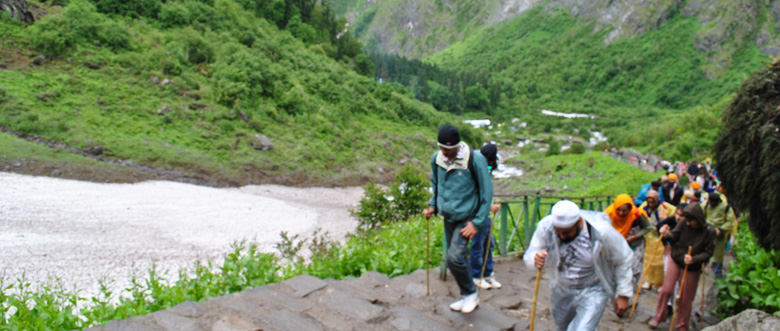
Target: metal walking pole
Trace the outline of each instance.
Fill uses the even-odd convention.
[[[540,283],[542,269],[538,267],[536,277],[534,294],[532,304],[531,319],[529,329],[531,331],[535,330],[534,329],[534,325],[536,313],[537,300],[539,287]]]
[[[672,331],[674,329],[674,325],[678,309],[679,303],[680,298],[683,292],[685,280],[688,268],[688,264],[686,264],[684,270],[684,272],[682,278],[680,282],[680,286],[674,309],[673,313],[673,317],[671,321],[670,329],[668,330]],[[691,254],[692,247],[690,245],[687,256]]]
[[[660,238],[655,246],[653,253],[654,252],[649,261],[638,283],[637,291],[633,302],[631,311],[629,317],[633,317],[633,316],[638,299],[638,297],[640,293],[642,284],[645,277],[656,256],[658,245],[662,242],[662,238]]]

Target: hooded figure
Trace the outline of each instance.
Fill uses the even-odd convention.
[[[679,318],[675,327],[678,330],[687,330],[691,309],[691,305],[695,297],[698,283],[703,267],[712,256],[715,249],[716,230],[706,223],[702,209],[698,204],[694,203],[684,207],[683,215],[675,228],[671,231],[667,225],[660,229],[664,241],[671,243],[671,255],[672,263],[669,263],[663,285],[658,297],[656,314],[648,324],[651,328],[655,328],[668,317],[667,301],[673,294],[676,281],[682,282],[682,275],[686,265],[688,269],[684,281],[684,288],[680,289],[680,295],[677,308]],[[690,246],[691,254],[687,255]]]
[[[600,212],[582,211],[572,201],[562,200],[553,206],[551,214],[540,221],[523,258],[527,267],[533,269],[548,266],[551,290],[551,308],[553,319],[558,330],[596,330],[600,319],[609,300],[615,298],[615,311],[620,316],[628,307],[628,300],[633,294],[631,283],[631,250],[621,235],[611,227],[610,222],[606,214]]]

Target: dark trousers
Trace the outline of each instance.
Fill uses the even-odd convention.
[[[463,221],[452,223],[445,220],[444,224],[446,241],[449,245],[447,255],[447,266],[459,286],[461,295],[468,295],[476,292],[476,287],[473,280],[468,261],[468,253],[469,255],[468,244],[469,240],[460,234],[460,230],[467,226],[467,221]]]

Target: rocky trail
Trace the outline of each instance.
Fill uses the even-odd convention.
[[[527,269],[518,257],[501,258],[495,265],[496,278],[503,283],[502,289],[480,290],[480,306],[471,315],[451,311],[447,306],[460,297],[457,286],[450,274],[445,281],[439,280],[437,268],[430,271],[430,295],[426,295],[426,272],[422,270],[392,279],[375,272],[370,272],[358,278],[347,278],[342,280],[320,279],[305,274],[285,281],[199,302],[185,302],[169,309],[120,321],[114,321],[92,330],[107,331],[136,330],[331,330],[527,330],[529,327],[536,271]],[[646,324],[654,312],[657,292],[651,289],[641,295],[633,318],[618,318],[608,306],[599,324],[599,330],[649,330]],[[540,287],[535,325],[535,330],[555,330],[550,311],[550,292],[547,277],[543,276]],[[699,311],[701,296],[700,292],[694,304],[694,313]],[[695,317],[693,329],[699,329],[699,318]],[[705,326],[718,321],[708,316]],[[661,323],[659,330],[668,329],[669,323]],[[708,289],[712,286],[711,277],[707,277]]]

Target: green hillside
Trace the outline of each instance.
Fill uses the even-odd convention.
[[[64,7],[35,3],[43,12],[32,27],[1,15],[0,25],[0,113],[0,126],[11,132],[75,148],[83,154],[108,160],[129,161],[149,167],[175,169],[190,178],[216,178],[221,185],[254,182],[281,182],[293,184],[341,184],[388,178],[399,163],[427,158],[432,149],[427,143],[440,123],[452,120],[429,105],[416,101],[403,87],[376,83],[373,78],[358,73],[366,58],[350,37],[317,33],[313,20],[319,7],[313,6],[307,25],[300,16],[292,16],[280,31],[279,22],[268,21],[256,2],[223,0],[209,1],[167,1],[151,14],[136,8],[110,7],[117,2],[74,0]],[[264,150],[258,137],[264,134],[273,144],[273,148]],[[22,158],[17,155],[5,155],[5,163]],[[332,17],[328,24],[335,26],[339,21]]]

